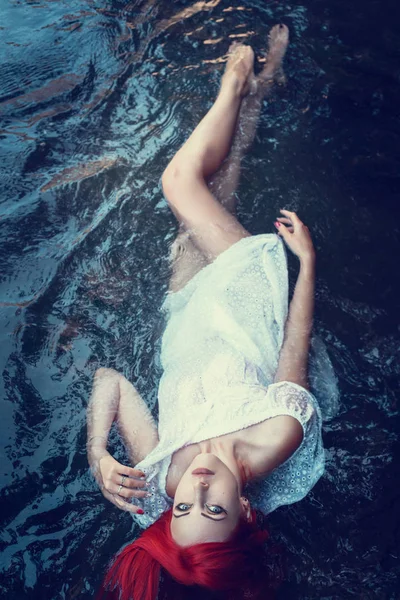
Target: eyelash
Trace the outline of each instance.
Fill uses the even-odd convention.
[[[223,512],[227,514],[226,510],[218,505],[209,505],[205,504],[205,505],[207,509],[211,514],[218,515],[223,513]],[[179,503],[176,507],[176,511],[177,510],[181,512],[185,512],[189,510],[193,505],[191,505],[183,503]],[[215,508],[220,509],[220,512],[215,512],[210,508]],[[179,508],[182,506],[186,506],[188,508]]]

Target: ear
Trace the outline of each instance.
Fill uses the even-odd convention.
[[[240,499],[241,504],[242,508],[242,513],[245,519],[249,522],[251,521],[252,517],[251,512],[251,508],[249,500],[245,497],[241,496]]]

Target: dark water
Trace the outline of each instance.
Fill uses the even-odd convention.
[[[253,233],[270,232],[279,206],[296,209],[312,230],[318,251],[317,329],[325,341],[339,380],[341,394],[338,415],[326,423],[324,437],[327,453],[327,473],[303,502],[277,510],[269,519],[273,539],[285,548],[286,578],[279,597],[286,600],[398,599],[400,517],[398,419],[399,351],[399,233],[400,123],[399,119],[400,65],[399,10],[394,2],[330,0],[286,3],[258,1],[229,2],[65,0],[2,0],[0,11],[1,295],[1,443],[2,447],[1,536],[2,597],[17,599],[91,599],[110,557],[135,535],[131,519],[103,500],[88,472],[85,451],[85,415],[92,374],[97,366],[113,366],[130,378],[152,407],[155,403],[159,370],[155,355],[160,336],[159,308],[166,290],[169,273],[167,250],[177,228],[160,191],[160,176],[169,159],[213,101],[223,67],[219,60],[233,38],[247,41],[261,55],[267,30],[279,20],[290,26],[292,37],[286,64],[289,86],[264,108],[256,142],[245,161],[239,194],[241,220]],[[113,449],[122,460],[123,450],[114,434]]]

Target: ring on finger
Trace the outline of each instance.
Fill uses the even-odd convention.
[[[124,482],[127,477],[126,475],[123,475],[121,480],[121,484],[119,485],[124,486]]]
[[[118,489],[117,492],[118,495],[123,487],[123,485],[121,484]]]

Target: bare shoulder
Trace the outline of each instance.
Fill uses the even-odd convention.
[[[243,439],[247,453],[247,459],[250,464],[251,470],[257,478],[264,477],[274,469],[287,460],[297,449],[301,445],[303,438],[303,428],[299,421],[293,417],[288,415],[280,415],[266,420],[248,428],[243,433]]]

